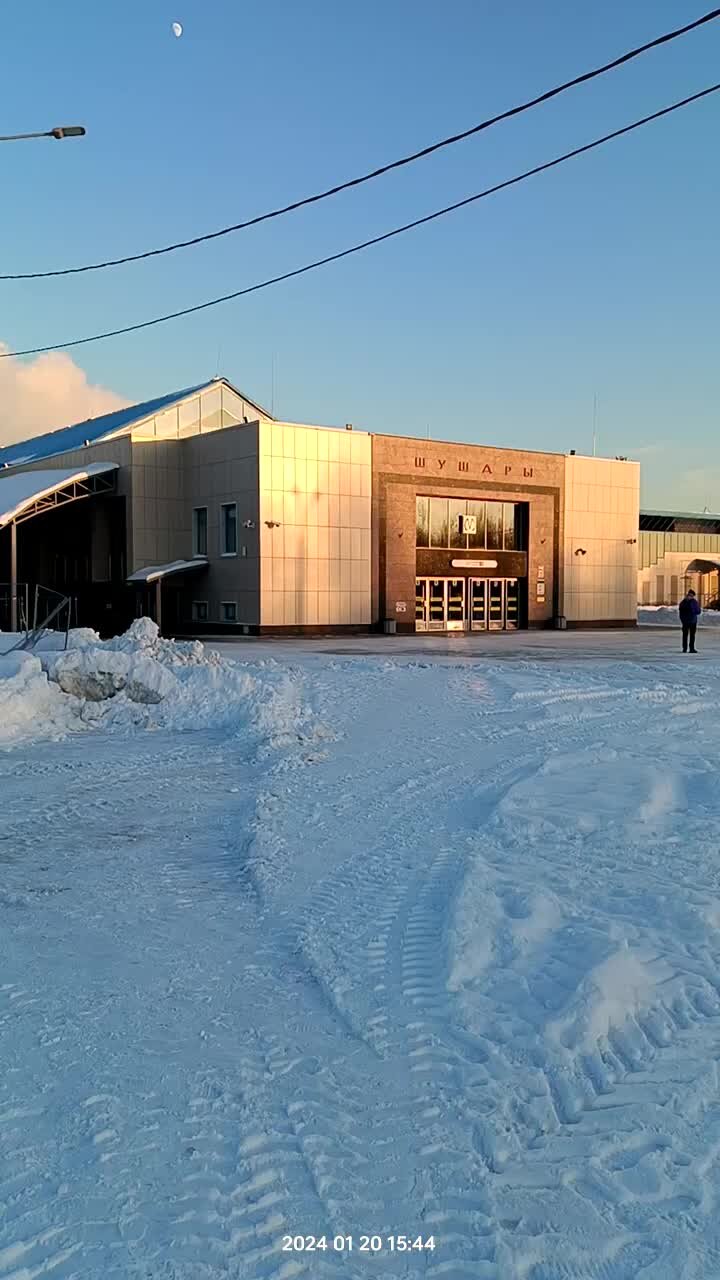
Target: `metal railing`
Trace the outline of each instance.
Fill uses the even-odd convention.
[[[18,584],[17,592],[18,618],[19,629],[22,633],[10,652],[21,650],[32,650],[49,630],[64,632],[64,648],[67,649],[69,629],[71,625],[74,602],[72,598],[40,584]],[[11,603],[7,584],[0,584],[0,616],[4,620],[6,608],[9,614]]]

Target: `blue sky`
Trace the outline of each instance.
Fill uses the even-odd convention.
[[[720,509],[718,310],[719,95],[546,175],[341,264],[201,315],[74,352],[90,379],[136,400],[223,373],[260,401],[274,406],[277,416],[390,431],[535,448],[591,450],[593,394],[599,397],[599,452],[637,455],[644,464],[643,501],[650,506]],[[569,0],[448,0],[367,0],[361,7],[324,0],[126,0],[121,6],[92,0],[5,6],[2,21],[3,133],[84,122],[86,140],[3,145],[2,270],[41,269],[134,252],[212,229],[321,188],[470,124],[700,14],[704,8],[674,0],[610,0],[596,7]],[[164,259],[79,278],[0,285],[0,339],[18,349],[121,325],[241,287],[451,202],[718,80],[720,26],[718,22],[513,122],[314,209]],[[180,41],[169,30],[176,18],[185,25]]]

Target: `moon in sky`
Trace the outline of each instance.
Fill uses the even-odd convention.
[[[183,28],[181,24],[177,21],[172,23],[172,30],[176,38],[180,38],[183,32]]]

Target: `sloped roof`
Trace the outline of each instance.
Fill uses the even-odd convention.
[[[23,511],[41,499],[75,483],[81,483],[95,476],[109,473],[117,469],[117,464],[113,462],[99,462],[82,469],[73,469],[41,470],[4,475],[0,472],[0,528],[21,516]]]
[[[262,407],[234,387],[224,379],[218,378],[137,404],[10,445],[0,449],[0,467],[24,465],[68,451],[81,448],[87,443],[95,443],[111,435],[128,430],[136,423],[186,398],[213,387],[224,384],[259,411],[265,417],[271,417]]]
[[[668,533],[688,533],[707,534],[716,536],[720,535],[720,515],[704,512],[667,512],[641,509],[639,516],[639,527],[641,532]]]

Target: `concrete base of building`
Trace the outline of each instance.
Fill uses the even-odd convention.
[[[260,635],[273,635],[289,637],[294,636],[339,636],[366,635],[372,633],[374,629],[371,625],[319,624],[315,625],[279,626],[262,626],[257,629],[256,633]]]
[[[384,634],[384,624],[358,625],[331,624],[319,625],[277,626],[262,626],[255,624],[188,623],[184,626],[173,628],[172,635],[177,638],[196,639],[211,642],[247,637],[274,636],[288,638],[296,637],[355,636]],[[411,637],[419,641],[443,638],[478,638],[491,635],[501,637],[525,631],[554,630],[553,622],[542,622],[511,630],[452,631],[417,632],[412,623],[397,623],[396,636]],[[620,619],[616,620],[588,620],[567,622],[567,630],[612,630],[637,628],[637,620]]]
[[[178,637],[205,640],[216,640],[240,638],[247,636],[280,636],[284,637],[319,636],[339,636],[368,635],[378,628],[368,625],[353,625],[336,624],[283,626],[277,625],[241,624],[201,623],[192,622],[173,629],[173,634]]]
[[[572,621],[568,620],[567,625],[567,629],[590,629],[594,630],[599,629],[632,629],[638,626],[637,619],[593,620]]]

